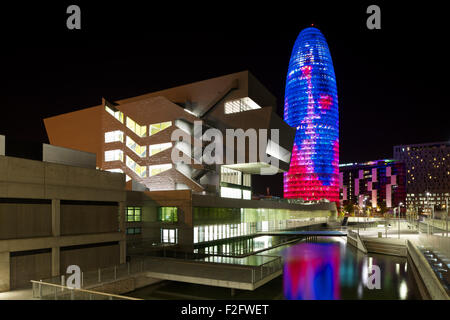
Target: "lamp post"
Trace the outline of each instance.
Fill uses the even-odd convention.
[[[448,202],[448,198],[446,198],[446,237],[448,237],[448,217],[449,213]]]
[[[428,216],[427,222],[428,220],[427,227],[427,235],[431,234],[430,233],[430,220]],[[429,197],[430,193],[427,191],[426,190],[427,203],[427,207],[430,208],[429,201]]]
[[[400,217],[401,207],[403,204],[401,201],[398,205],[398,222],[397,220],[398,224],[398,237],[400,240]]]

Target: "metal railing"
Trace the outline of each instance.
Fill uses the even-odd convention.
[[[42,281],[37,281],[31,280],[32,286],[32,295],[33,299],[46,300],[142,300],[140,299],[112,294],[104,293],[90,290],[73,288],[68,287],[51,283],[47,283]]]
[[[254,283],[271,274],[283,269],[282,259],[278,256],[273,256],[259,255],[263,257],[270,257],[272,259],[257,266],[236,263],[237,260],[224,261],[220,262],[213,262],[205,260],[206,255],[202,254],[190,254],[186,255],[182,252],[172,251],[164,251],[164,254],[159,256],[146,256],[136,257],[127,263],[105,268],[100,268],[93,270],[81,272],[81,289],[94,289],[108,283],[138,275],[147,272],[155,272],[190,276],[203,277],[227,281],[240,281],[250,283]],[[34,282],[61,287],[66,287],[66,277],[62,275]],[[218,265],[221,265],[222,272],[218,272]],[[183,268],[187,266],[192,268]]]

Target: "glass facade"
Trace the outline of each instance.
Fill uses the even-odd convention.
[[[270,231],[287,229],[305,225],[311,221],[311,212],[283,209],[253,208],[224,208],[202,207],[193,207],[194,235],[194,243],[199,243],[250,235],[263,231]],[[330,213],[328,210],[323,212],[315,211],[316,221],[321,221],[325,222]]]
[[[289,171],[284,174],[284,198],[301,198],[305,200],[315,200],[326,199],[339,203],[339,131],[338,102],[336,82],[331,56],[325,38],[318,29],[311,27],[301,31],[295,43],[290,60],[286,83],[285,96],[284,119],[291,126],[297,128]]]

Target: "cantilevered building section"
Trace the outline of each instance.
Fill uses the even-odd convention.
[[[339,202],[339,133],[338,100],[335,76],[331,56],[325,38],[318,29],[311,27],[303,30],[299,35],[295,43],[290,60],[286,83],[284,117],[285,121],[291,126],[297,128],[289,171],[284,174],[284,198],[301,198],[305,200],[314,200],[327,199],[333,202]]]
[[[45,125],[51,144],[91,152],[97,154],[97,167],[103,170],[126,173],[127,189],[156,191],[189,189],[197,193],[212,194],[241,199],[251,199],[251,175],[260,173],[262,169],[272,169],[276,172],[288,171],[295,130],[289,127],[274,111],[276,99],[263,85],[248,72],[246,71],[194,83],[114,102],[103,98],[101,105],[74,112],[45,119]],[[222,165],[205,163],[203,156],[210,142],[198,131],[200,127],[203,134],[209,129],[216,129],[222,133],[225,138],[226,129],[268,129],[268,136],[250,143],[248,136],[243,159],[236,157]],[[223,161],[226,162],[226,153],[232,150],[237,154],[238,138],[232,145],[223,140]],[[172,138],[180,132],[184,133],[188,142]],[[272,129],[279,129],[278,141],[272,134]],[[250,145],[257,146],[256,154],[249,151]],[[183,158],[183,162],[173,160],[173,155]],[[201,126],[194,125],[196,121],[201,121]],[[271,158],[279,161],[275,166]]]

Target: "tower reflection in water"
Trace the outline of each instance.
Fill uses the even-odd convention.
[[[333,243],[301,243],[301,244],[288,248],[285,253],[284,276],[283,283],[285,299],[293,300],[333,300],[340,299],[340,248],[339,244]]]

